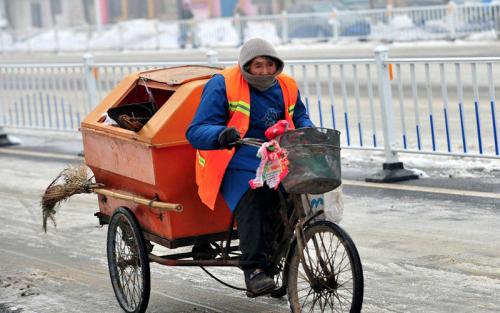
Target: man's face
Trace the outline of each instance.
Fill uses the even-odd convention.
[[[273,75],[277,72],[276,64],[272,59],[264,57],[257,57],[253,59],[252,59],[249,65],[248,72],[253,75]]]

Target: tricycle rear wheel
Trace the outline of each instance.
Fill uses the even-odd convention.
[[[358,252],[351,238],[339,225],[326,221],[319,221],[306,228],[305,233],[303,254],[306,265],[300,257],[299,244],[295,246],[290,262],[288,274],[288,297],[292,313],[307,312],[346,312],[355,313],[361,311],[363,296],[363,272]],[[306,266],[309,270],[309,276],[306,270]]]
[[[109,272],[114,292],[119,304],[126,313],[141,313],[145,312],[148,305],[150,293],[150,270],[149,261],[143,234],[135,217],[131,211],[120,206],[114,213],[111,218],[108,230],[107,239],[107,253]]]

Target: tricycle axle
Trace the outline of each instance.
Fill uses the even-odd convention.
[[[240,267],[242,261],[238,260],[225,260],[221,259],[209,260],[185,260],[171,259],[151,254],[149,254],[149,261],[154,262],[164,265],[171,266],[209,266],[232,267]]]

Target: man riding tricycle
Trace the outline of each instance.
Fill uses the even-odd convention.
[[[287,295],[292,312],[360,312],[363,298],[363,273],[357,250],[349,235],[336,224],[323,218],[324,212],[311,209],[308,195],[328,192],[340,186],[340,144],[338,131],[314,127],[301,100],[295,79],[282,73],[284,63],[270,44],[262,39],[251,39],[242,46],[237,66],[224,69],[201,67],[182,67],[148,71],[128,76],[82,123],[85,159],[96,179],[91,188],[98,196],[100,210],[96,215],[102,224],[109,224],[107,249],[108,263],[113,288],[120,306],[127,312],[145,312],[149,301],[150,285],[150,262],[173,266],[233,266],[243,269],[246,295],[252,297],[267,295],[278,298]],[[180,252],[159,256],[154,253],[153,243],[172,249],[191,246],[191,252]],[[119,125],[109,125],[104,115],[110,115]],[[143,115],[145,107],[152,112]]]

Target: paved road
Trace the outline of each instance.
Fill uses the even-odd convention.
[[[345,214],[341,225],[350,233],[360,252],[365,274],[365,298],[363,312],[500,312],[500,242],[497,237],[500,221],[500,165],[495,161],[421,157],[403,158],[408,167],[417,167],[431,177],[389,186],[364,184],[362,178],[378,169],[382,158],[379,154],[368,154],[358,151],[343,151]],[[57,215],[58,227],[45,234],[41,231],[40,195],[53,177],[67,165],[82,162],[75,155],[81,148],[78,136],[73,133],[62,134],[9,130],[24,141],[22,146],[0,149],[0,313],[27,312],[121,312],[114,297],[108,275],[105,255],[106,227],[100,229],[93,214],[97,209],[95,195],[79,195],[64,204]],[[286,299],[259,298],[247,299],[243,293],[223,287],[195,268],[169,268],[152,264],[152,292],[149,312],[288,312]],[[217,269],[218,273],[234,284],[242,284],[240,273],[234,269]]]
[[[383,44],[390,48],[390,57],[474,57],[488,57],[500,55],[500,41],[485,40],[487,41],[458,41],[454,42],[446,41],[414,42],[399,43],[361,42],[318,43],[278,46],[276,51],[285,59],[298,59],[351,58],[373,58],[373,51],[376,46]],[[120,51],[94,52],[95,62],[161,62],[184,61],[206,60],[207,47],[198,49],[172,49],[157,51]],[[0,63],[51,63],[82,62],[83,52],[75,53],[61,53],[57,54],[51,53],[25,53],[5,54],[1,56]],[[239,50],[238,48],[212,48],[219,53],[220,61],[236,61]]]

